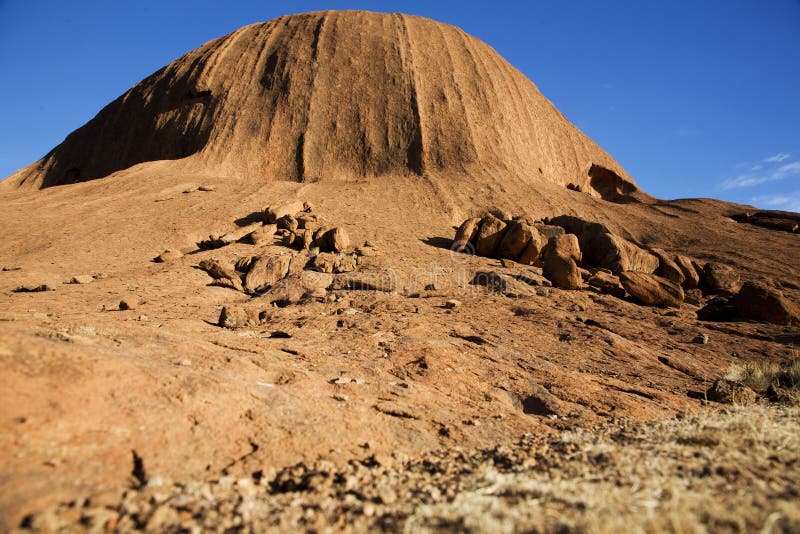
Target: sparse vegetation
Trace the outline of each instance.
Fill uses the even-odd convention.
[[[744,365],[738,365],[732,366],[724,378],[747,386],[759,394],[765,394],[770,387],[779,388],[796,392],[800,392],[800,359],[796,358],[784,363],[766,362],[749,362]]]
[[[299,464],[268,475],[259,469],[252,477],[173,482],[153,477],[145,487],[119,488],[119,496],[101,505],[92,497],[74,502],[26,517],[21,527],[33,530],[84,529],[153,530],[239,530],[441,532],[757,532],[772,533],[800,531],[797,482],[800,475],[800,407],[758,404],[717,411],[713,410],[648,424],[630,424],[620,421],[595,429],[576,429],[554,436],[528,435],[513,446],[479,450],[449,449],[416,457],[368,458],[337,467],[330,463]]]

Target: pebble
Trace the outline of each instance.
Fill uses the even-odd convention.
[[[119,310],[134,310],[140,303],[139,299],[135,296],[125,296],[120,300],[119,305]]]
[[[89,275],[78,275],[73,277],[69,280],[69,284],[87,284],[93,282],[94,280],[93,276]]]
[[[704,345],[708,344],[709,340],[709,337],[706,333],[702,333],[698,335],[693,339],[693,343]]]
[[[445,306],[448,309],[453,309],[461,306],[462,303],[460,301],[453,299],[451,299],[446,301]]]

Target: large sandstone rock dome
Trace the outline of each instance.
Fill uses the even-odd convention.
[[[499,181],[512,177],[533,186],[543,180],[562,185],[573,184],[596,197],[636,191],[636,186],[619,164],[572,124],[538,90],[535,85],[487,45],[455,27],[415,16],[354,11],[330,11],[288,16],[247,26],[194,50],[145,79],[115,101],[38,162],[12,176],[8,182],[41,188],[96,179],[142,162],[173,159],[182,172],[204,171],[264,181],[284,180],[302,182],[342,180],[378,180],[387,175],[425,175],[441,171],[490,176]]]

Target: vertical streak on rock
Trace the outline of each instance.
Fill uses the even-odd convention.
[[[405,17],[405,15],[397,15],[400,19],[403,35],[403,42],[401,48],[402,60],[406,63],[405,68],[409,78],[410,98],[410,103],[412,114],[412,126],[413,130],[412,135],[407,151],[407,168],[417,175],[422,175],[424,172],[424,143],[422,130],[423,128],[419,106],[415,76],[413,68],[413,55],[411,47],[411,42]]]
[[[315,176],[307,176],[309,156],[307,152],[308,143],[307,138],[309,127],[314,127],[311,123],[312,107],[315,101],[315,97],[317,93],[316,79],[319,66],[318,61],[320,46],[320,37],[328,15],[326,12],[320,15],[313,32],[313,37],[311,45],[310,65],[311,69],[309,84],[310,88],[307,107],[304,120],[300,130],[297,142],[296,156],[297,178],[297,182],[315,181],[319,178]]]

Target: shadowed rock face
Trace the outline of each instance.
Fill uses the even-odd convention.
[[[636,191],[636,185],[616,162],[576,128],[529,81],[486,44],[449,25],[407,15],[346,11],[293,15],[246,27],[194,50],[145,79],[116,100],[37,163],[17,173],[8,183],[45,187],[96,179],[142,162],[181,159],[185,170],[217,172],[259,180],[315,181],[368,179],[387,174],[420,175],[445,170],[513,176],[534,185],[542,179],[564,185],[572,182],[596,197]]]

